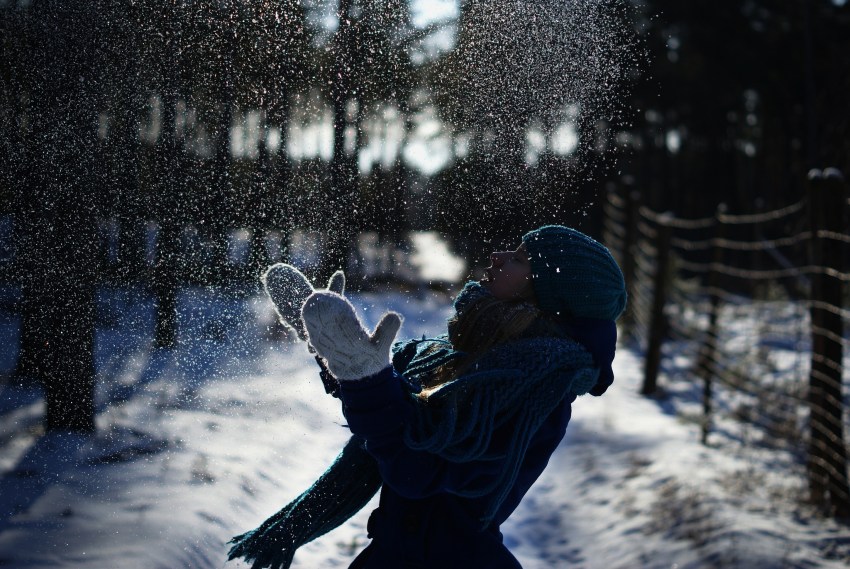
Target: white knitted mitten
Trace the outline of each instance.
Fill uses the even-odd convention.
[[[390,365],[390,352],[393,342],[402,322],[401,316],[393,312],[386,312],[371,335],[357,317],[353,306],[341,295],[331,292],[320,291],[311,294],[302,307],[302,318],[309,337],[309,341],[320,357],[324,359],[330,372],[339,380],[355,380],[374,375]]]
[[[295,330],[301,340],[306,340],[306,335],[301,317],[301,309],[306,299],[314,292],[314,288],[304,274],[295,267],[284,263],[278,263],[269,267],[260,279],[266,292],[272,301],[276,311],[282,323]],[[328,283],[328,289],[341,295],[343,294],[345,285],[345,276],[341,270],[335,272],[331,277]]]

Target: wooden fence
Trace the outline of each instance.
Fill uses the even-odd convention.
[[[721,432],[747,427],[743,442],[769,448],[781,447],[805,458],[810,500],[837,517],[850,518],[850,493],[848,489],[843,384],[843,356],[848,340],[843,328],[850,319],[844,287],[848,280],[847,245],[850,241],[847,219],[848,202],[847,185],[838,170],[810,171],[806,198],[779,210],[731,215],[721,203],[713,216],[701,219],[684,219],[641,206],[639,193],[610,191],[606,205],[605,241],[623,265],[631,300],[623,324],[625,336],[638,345],[645,355],[642,393],[649,396],[664,396],[666,378],[695,382],[691,393],[698,393],[698,418],[704,443]]]

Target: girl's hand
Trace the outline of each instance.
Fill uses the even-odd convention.
[[[390,353],[393,342],[402,322],[401,316],[393,312],[386,312],[371,335],[357,317],[353,306],[341,295],[331,292],[320,291],[312,294],[308,297],[302,308],[302,318],[311,344],[319,356],[325,360],[328,368],[335,377],[342,381],[356,380],[374,375],[390,365]]]
[[[306,340],[306,334],[301,316],[301,309],[307,298],[314,292],[314,288],[304,274],[292,265],[281,263],[277,263],[268,268],[261,278],[264,288],[274,305],[281,322],[295,330],[301,340]],[[328,283],[328,289],[342,296],[345,286],[345,277],[343,271],[336,271],[331,277]]]

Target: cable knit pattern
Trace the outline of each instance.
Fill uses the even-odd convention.
[[[545,312],[564,316],[576,316],[616,320],[625,309],[627,297],[623,274],[613,257],[605,246],[577,230],[563,226],[552,225],[542,227],[526,234],[522,239],[530,261],[532,273],[532,283],[539,308]]]

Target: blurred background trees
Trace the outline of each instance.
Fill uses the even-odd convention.
[[[722,201],[733,213],[795,202],[804,192],[806,170],[817,165],[850,169],[848,116],[850,9],[843,0],[732,1],[465,0],[424,3],[416,0],[100,0],[72,7],[50,0],[0,0],[0,133],[3,281],[19,288],[16,305],[23,318],[16,381],[52,384],[79,414],[59,412],[56,427],[92,428],[91,371],[90,355],[96,286],[146,286],[158,300],[157,344],[165,348],[176,342],[174,296],[178,286],[252,283],[266,264],[289,257],[295,243],[317,244],[301,261],[308,272],[323,277],[342,265],[357,279],[357,235],[369,231],[388,247],[403,247],[409,230],[436,230],[475,265],[490,248],[510,246],[523,231],[543,222],[567,223],[600,236],[600,195],[612,186],[639,189],[649,206],[687,217],[711,215]]]
[[[690,216],[709,215],[720,201],[728,204],[731,211],[752,211],[755,205],[768,209],[792,203],[803,195],[807,169],[829,164],[848,172],[848,112],[840,102],[850,80],[847,58],[840,57],[849,45],[850,8],[842,1],[795,1],[780,3],[757,0],[735,3],[699,1],[684,3],[661,1],[647,3],[653,8],[639,21],[650,55],[649,79],[638,83],[633,104],[639,111],[627,144],[635,149],[631,172],[654,206]]]

